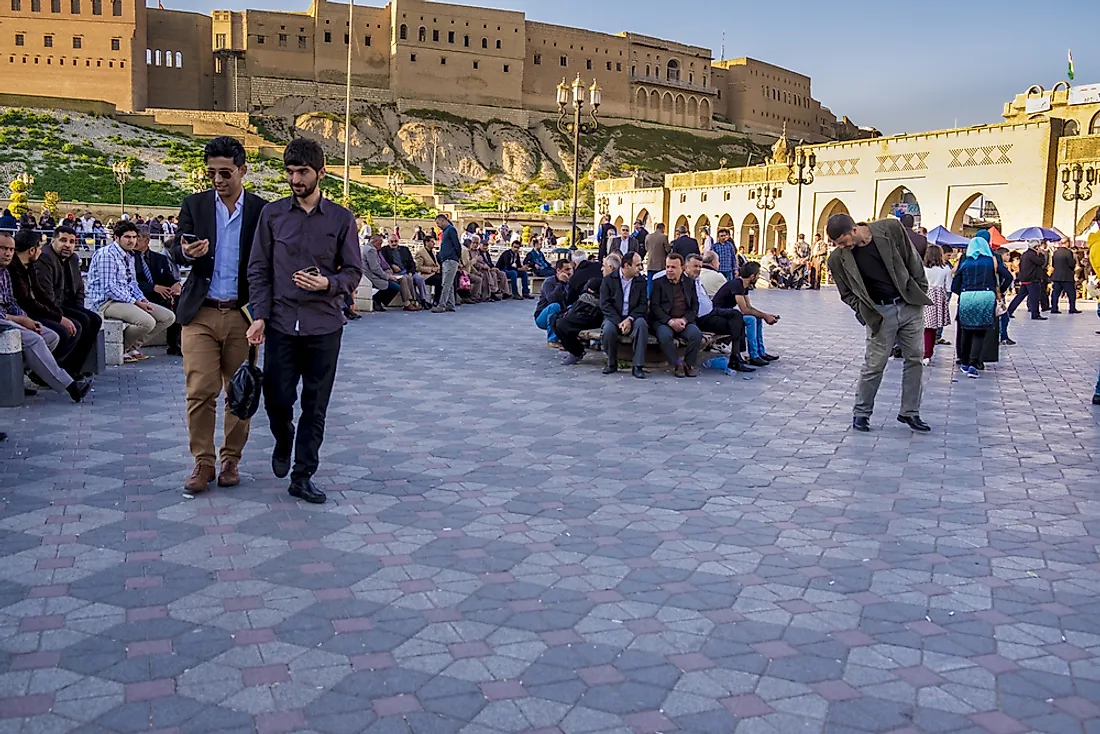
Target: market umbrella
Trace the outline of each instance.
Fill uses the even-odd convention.
[[[1009,243],[1009,239],[1005,238],[996,226],[992,226],[988,228],[991,238],[990,246],[995,247],[1006,245]]]
[[[956,246],[964,246],[968,244],[969,240],[962,236],[954,234],[942,226],[938,226],[928,232],[926,236],[929,244]]]
[[[1006,237],[1010,241],[1042,240],[1047,241],[1061,241],[1062,235],[1054,230],[1040,227],[1028,227],[1015,231]]]

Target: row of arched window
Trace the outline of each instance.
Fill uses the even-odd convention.
[[[668,81],[677,82],[681,82],[681,67],[680,62],[674,59],[670,59],[664,69],[665,77]],[[645,68],[645,77],[660,79],[662,78],[662,67],[659,65],[652,66],[646,63]],[[688,78],[688,84],[695,84],[694,72],[689,71]],[[709,81],[705,73],[702,77],[702,85],[707,86]],[[632,75],[635,67],[632,66]]]
[[[426,43],[428,30],[425,26],[420,26],[417,35],[418,42],[422,43]],[[408,40],[408,26],[402,23],[399,28],[399,40]],[[439,30],[433,28],[432,33],[432,42],[441,42],[441,34]],[[456,35],[454,31],[447,31],[447,43],[453,44],[456,43]],[[490,41],[486,36],[481,39],[481,49],[489,49]],[[463,37],[463,46],[467,48],[471,46],[471,38],[468,34]],[[502,41],[498,38],[495,42],[495,49],[502,49]]]
[[[147,48],[146,55],[147,65],[160,66],[164,66],[170,68],[182,68],[183,64],[183,57],[181,51],[173,51]]]
[[[769,97],[774,100],[801,107],[810,108],[810,100],[803,96],[763,85],[761,87],[762,92],[762,96]]]

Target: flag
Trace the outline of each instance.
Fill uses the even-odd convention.
[[[1068,55],[1068,69],[1067,71],[1068,79],[1072,81],[1075,78],[1074,63],[1071,50],[1069,50]]]

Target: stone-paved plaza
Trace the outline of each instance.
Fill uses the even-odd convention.
[[[1011,322],[1016,346],[978,380],[958,380],[949,346],[927,372],[923,416],[935,432],[919,436],[897,422],[901,363],[890,364],[870,435],[850,432],[852,392],[862,358],[862,330],[831,289],[819,293],[761,292],[753,301],[784,316],[766,339],[781,361],[747,379],[704,370],[696,380],[601,375],[599,354],[566,369],[531,322],[532,302],[462,307],[457,314],[374,313],[348,326],[318,482],[331,498],[323,507],[295,503],[269,471],[270,436],[261,410],[242,465],[242,486],[185,500],[180,487],[190,472],[180,360],[163,357],[105,372],[85,405],[47,394],[0,414],[0,489],[0,734],[436,733],[793,732],[1100,733],[1100,481],[1100,410],[1089,405],[1099,356],[1096,312]]]

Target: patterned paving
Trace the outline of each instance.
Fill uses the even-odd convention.
[[[785,316],[767,340],[783,361],[747,380],[704,371],[699,379],[602,377],[596,359],[564,369],[531,324],[529,302],[468,307],[453,315],[379,313],[349,326],[319,482],[334,501],[319,507],[295,504],[266,469],[271,440],[261,417],[245,455],[243,485],[185,501],[179,488],[188,474],[181,367],[168,358],[111,370],[81,407],[48,395],[0,417],[12,437],[0,450],[0,734],[390,733],[831,732],[1100,732],[1100,503],[1097,499],[1098,411],[1086,403],[1095,379],[1097,319],[1090,314],[1012,323],[1019,345],[980,380],[958,382],[945,354],[928,374],[923,415],[936,432],[917,436],[896,422],[900,369],[891,364],[870,435],[849,432],[851,394],[862,352],[860,330],[834,293],[761,293],[757,299]]]

